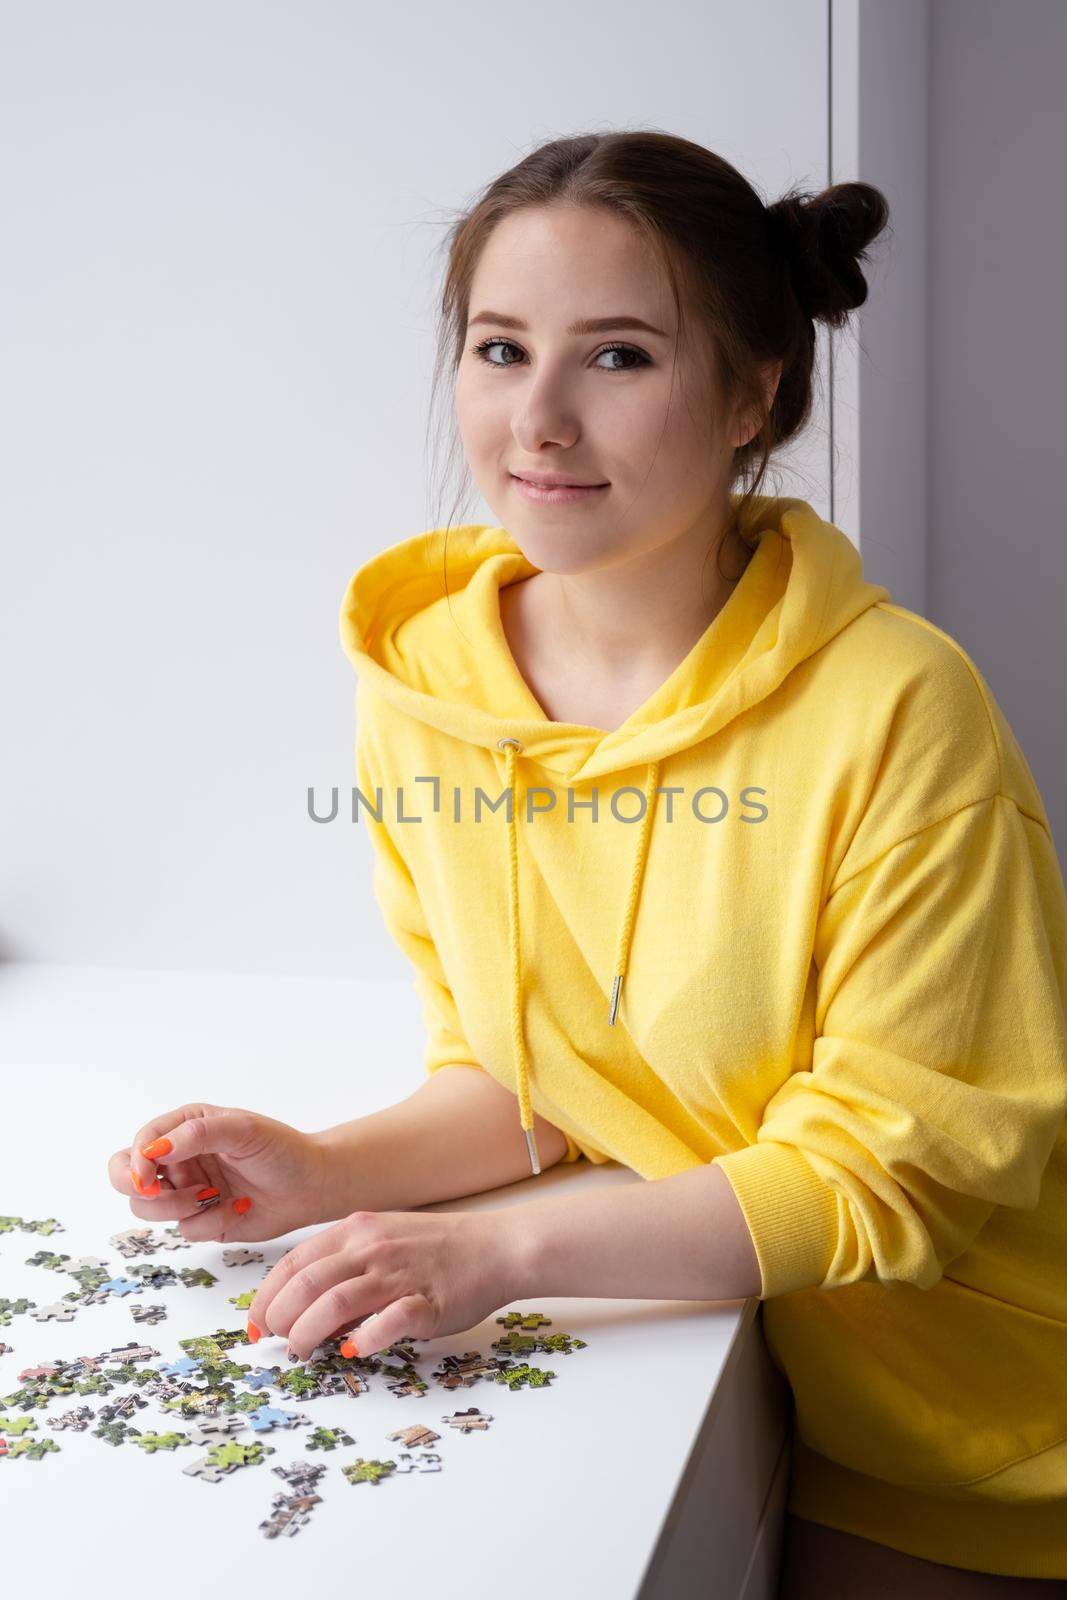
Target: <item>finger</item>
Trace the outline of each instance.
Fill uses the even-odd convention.
[[[156,1176],[156,1158],[142,1156],[143,1147],[148,1146],[161,1139],[171,1140],[172,1130],[188,1118],[203,1115],[217,1108],[201,1102],[184,1105],[164,1113],[142,1126],[132,1142],[130,1149],[130,1164],[136,1175],[134,1182],[139,1192],[151,1187]]]
[[[129,1164],[126,1174],[130,1191],[145,1200],[152,1200],[169,1191],[193,1188],[202,1189],[208,1186],[208,1179],[197,1162],[184,1162],[173,1168],[159,1169],[151,1185],[143,1187],[135,1169]]]
[[[356,1321],[378,1310],[383,1291],[369,1274],[354,1273],[346,1254],[338,1253],[317,1261],[302,1269],[273,1302],[268,1314],[271,1332],[287,1339],[290,1353],[303,1359],[333,1335],[350,1330]]]
[[[131,1152],[127,1150],[116,1151],[109,1159],[108,1166],[109,1180],[114,1188],[127,1197],[153,1198],[162,1191],[162,1183],[157,1188],[154,1184],[149,1192],[142,1189],[131,1168],[130,1161]]]
[[[217,1188],[195,1184],[184,1188],[172,1187],[164,1174],[156,1182],[160,1185],[158,1193],[139,1194],[131,1189],[130,1208],[134,1215],[148,1222],[178,1221],[198,1216],[207,1209],[219,1206],[222,1192]]]
[[[124,1149],[115,1152],[108,1160],[108,1178],[114,1189],[129,1198],[136,1195],[137,1191],[130,1178],[130,1149]]]
[[[261,1283],[248,1309],[248,1318],[254,1343],[260,1333],[277,1331],[270,1319],[271,1308],[279,1295],[288,1291],[294,1279],[317,1262],[338,1252],[344,1243],[347,1233],[342,1220],[299,1242],[286,1253],[274,1266]],[[303,1304],[295,1299],[290,1302],[294,1307],[294,1318],[303,1308]]]
[[[157,1163],[169,1165],[198,1159],[213,1153],[237,1160],[252,1153],[256,1146],[255,1119],[246,1111],[204,1107],[190,1109],[202,1114],[191,1115],[173,1125],[168,1132],[151,1137],[137,1148],[140,1164],[150,1166],[153,1174]]]
[[[213,1242],[254,1241],[263,1237],[255,1208],[249,1196],[225,1197],[215,1190],[213,1197],[198,1205],[193,1212],[185,1214],[179,1224],[179,1230],[183,1238],[193,1242]]]
[[[434,1336],[434,1320],[433,1309],[425,1295],[413,1293],[405,1296],[365,1318],[358,1327],[351,1330],[340,1346],[341,1354],[347,1357],[368,1356],[386,1350],[403,1338],[430,1338]],[[315,1343],[308,1344],[308,1340],[316,1331],[314,1324],[304,1329],[304,1318],[299,1318],[289,1334],[290,1347],[295,1349],[294,1339],[299,1339],[301,1348],[315,1349]],[[317,1338],[320,1344],[328,1334]]]
[[[212,1184],[214,1180],[209,1176],[200,1161],[185,1161],[176,1163],[169,1161],[156,1172],[165,1188],[169,1185],[172,1189],[204,1188]]]

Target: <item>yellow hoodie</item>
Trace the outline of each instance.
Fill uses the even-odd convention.
[[[728,602],[662,686],[612,732],[548,720],[519,671],[500,623],[499,589],[538,572],[503,527],[468,525],[448,530],[446,595],[443,529],[385,548],[354,573],[341,609],[341,642],[357,670],[356,813],[374,842],[374,891],[391,935],[412,963],[427,1030],[425,1070],[468,1063],[513,1089],[535,1172],[534,1109],[565,1132],[568,1160],[621,1161],[649,1180],[713,1161],[725,1170],[750,1228],[761,1269],[764,1333],[797,1401],[792,1510],[937,1561],[1037,1576],[1067,1576],[1067,1453],[1048,1450],[1067,1437],[1067,899],[1043,803],[1023,753],[983,678],[957,642],[867,580],[854,544],[802,500],[762,496],[755,509],[758,546]],[[1025,1458],[1031,1469],[1025,1504],[999,1474]],[[1035,1491],[1032,1457],[1064,1475]]]

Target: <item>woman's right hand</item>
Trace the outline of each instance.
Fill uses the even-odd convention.
[[[134,1215],[150,1223],[177,1220],[182,1237],[191,1241],[261,1241],[325,1219],[326,1153],[312,1136],[252,1111],[194,1102],[154,1118],[139,1130],[130,1147],[117,1151],[108,1162],[108,1176],[114,1188],[128,1197]]]

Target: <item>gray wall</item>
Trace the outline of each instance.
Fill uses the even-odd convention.
[[[1062,867],[1067,861],[1067,625],[1067,525],[1064,518],[1065,430],[1067,206],[1064,202],[1067,155],[1067,7],[1059,0],[938,0],[931,8],[929,106],[928,616],[965,646],[995,693],[1030,763],[1048,811]]]

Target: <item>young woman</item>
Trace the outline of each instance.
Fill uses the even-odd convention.
[[[978,669],[956,642],[866,579],[854,544],[803,500],[758,494],[771,451],[794,439],[811,411],[815,319],[839,326],[867,294],[859,259],[888,221],[883,195],[859,182],[765,204],[738,171],[704,148],[656,131],[552,140],[495,180],[451,231],[442,338],[466,462],[500,525],[448,524],[384,549],[354,574],[341,610],[342,643],[357,668],[358,809],[374,841],[375,892],[389,931],[411,961],[427,1027],[425,1085],[399,1105],[313,1135],[245,1110],[188,1104],[153,1120],[111,1162],[111,1177],[141,1219],[178,1218],[188,1239],[253,1240],[332,1220],[282,1259],[255,1295],[249,1334],[280,1333],[300,1355],[343,1328],[363,1355],[399,1338],[461,1331],[513,1299],[554,1295],[762,1299],[764,1332],[797,1402],[782,1594],[952,1596],[1052,1592],[1067,1576],[1067,899],[1042,801],[1020,747]],[[396,1211],[487,1189],[580,1157],[626,1162],[648,1182],[474,1215]]]

